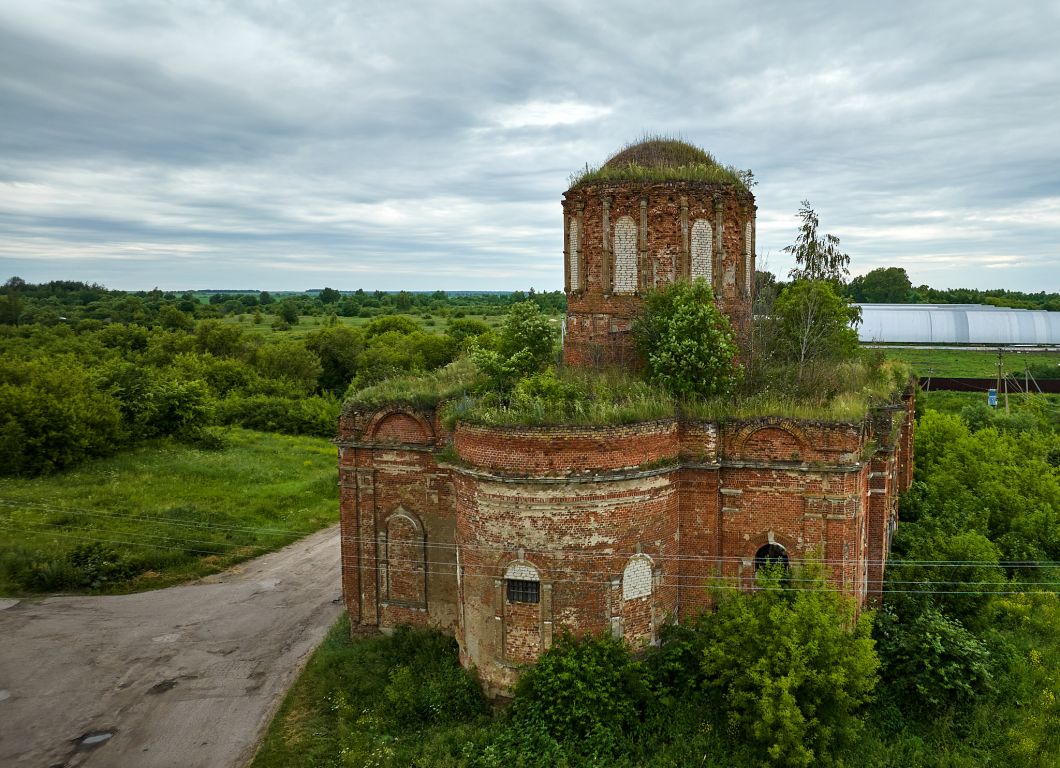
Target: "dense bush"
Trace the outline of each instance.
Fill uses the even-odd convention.
[[[16,366],[0,365],[0,474],[37,474],[67,467],[89,457],[108,454],[121,446],[124,437],[121,404],[116,398],[98,389],[91,372],[70,359],[53,358],[20,363]]]
[[[690,283],[679,281],[647,295],[643,312],[634,325],[634,336],[639,352],[645,363],[648,381],[660,385],[679,398],[692,399],[733,393],[742,375],[735,338],[729,320],[715,307],[712,288],[702,278]]]
[[[332,437],[336,431],[340,406],[339,401],[331,395],[305,397],[298,399],[271,395],[258,394],[254,395],[230,395],[217,404],[217,419],[220,424],[241,426],[264,431]]]
[[[872,698],[878,664],[870,635],[872,622],[867,616],[855,622],[853,601],[828,586],[822,575],[812,571],[796,572],[789,589],[781,585],[780,574],[766,578],[751,595],[729,592],[718,595],[717,612],[702,619],[698,629],[706,636],[701,659],[705,691],[718,709],[727,712],[729,724],[740,741],[754,746],[762,759],[773,765],[803,766],[831,764],[837,751],[858,738],[862,724],[862,706]]]
[[[523,744],[524,752],[536,749],[543,733],[559,744],[566,753],[600,759],[626,752],[635,741],[650,698],[650,690],[643,665],[634,660],[623,642],[605,636],[576,638],[565,634],[519,678],[511,711],[511,726],[517,733],[530,735],[530,742]]]
[[[874,627],[874,636],[881,663],[882,686],[894,703],[912,716],[934,715],[949,708],[966,706],[991,688],[992,674],[988,647],[958,622],[933,607],[927,607],[903,617],[892,607],[887,607],[877,615]]]

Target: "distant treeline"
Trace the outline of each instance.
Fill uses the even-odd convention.
[[[432,293],[367,291],[344,292],[331,288],[311,292],[271,294],[267,291],[167,292],[158,290],[131,292],[108,289],[102,285],[71,281],[54,281],[33,285],[13,276],[0,289],[0,324],[14,325],[35,323],[50,325],[85,320],[144,324],[163,320],[164,307],[170,307],[195,319],[221,318],[228,315],[251,314],[273,315],[288,323],[301,316],[373,317],[392,314],[433,315],[443,318],[470,315],[501,316],[511,304],[530,299],[548,314],[566,311],[566,298],[562,291],[544,292],[476,293],[436,291]]]
[[[999,289],[982,290],[958,288],[941,290],[924,285],[913,287],[905,270],[898,267],[876,269],[864,275],[853,278],[846,287],[848,296],[858,303],[896,303],[979,304],[1026,309],[1060,311],[1060,293],[1049,293],[1045,292],[1029,293]]]

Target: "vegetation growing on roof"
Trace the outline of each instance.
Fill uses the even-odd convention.
[[[566,369],[559,371],[549,370],[521,379],[509,397],[495,391],[475,393],[447,404],[445,418],[450,427],[459,421],[489,426],[589,425],[610,425],[635,423],[673,417],[676,413],[675,403],[666,392],[627,372],[616,370],[602,372]]]
[[[616,181],[637,181],[644,182],[667,181],[692,181],[735,185],[747,191],[755,184],[751,170],[740,170],[734,166],[723,166],[709,153],[682,140],[660,136],[648,136],[638,142],[629,144],[610,158],[600,167],[586,166],[584,170],[573,174],[570,179],[571,188],[593,183]]]
[[[426,410],[436,407],[440,402],[458,397],[474,389],[483,381],[483,377],[467,357],[463,356],[441,368],[427,373],[400,376],[387,379],[369,387],[347,393],[346,410],[359,407],[375,407],[394,404],[403,404]]]

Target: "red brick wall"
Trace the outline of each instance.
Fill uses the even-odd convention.
[[[874,420],[870,426],[820,423],[777,418],[711,423],[664,421],[609,428],[487,428],[460,424],[453,439],[466,467],[439,467],[433,446],[411,443],[409,430],[401,443],[363,440],[398,424],[440,432],[434,414],[363,414],[350,418],[340,448],[343,590],[350,616],[363,627],[389,627],[398,623],[431,624],[456,632],[464,664],[475,664],[488,687],[495,692],[507,691],[517,678],[519,666],[549,646],[558,631],[611,632],[634,644],[651,642],[668,616],[689,616],[709,605],[708,585],[716,576],[733,589],[751,587],[757,548],[772,541],[784,546],[793,561],[808,555],[823,558],[838,586],[860,598],[867,578],[870,599],[882,576],[888,528],[902,476],[904,452],[912,450],[909,408]],[[542,597],[538,604],[509,604],[504,586],[505,568],[517,560],[539,570]],[[654,563],[650,596],[625,599],[621,582],[627,562],[640,552]],[[902,426],[894,450],[884,444],[865,462],[864,451],[889,419]],[[423,528],[400,520],[395,515],[413,517]]]
[[[750,193],[731,185],[694,182],[607,182],[569,189],[563,203],[568,309],[564,359],[570,365],[634,364],[635,355],[629,333],[631,320],[639,313],[644,290],[660,287],[688,274],[687,236],[682,230],[682,200],[686,206],[685,225],[690,229],[695,219],[716,220],[715,197],[721,201],[723,258],[714,262],[714,285],[718,306],[731,319],[745,349],[748,342],[751,301],[744,261],[745,225],[755,217],[754,198]],[[638,229],[639,292],[635,295],[620,295],[611,293],[615,223],[624,215],[633,219]],[[571,219],[577,217],[581,220],[579,255],[582,278],[579,285],[570,285],[568,232]],[[646,220],[646,255],[640,255],[642,220]],[[610,201],[607,211],[607,238],[610,248],[606,254],[604,248],[605,199]],[[642,217],[642,199],[647,203]]]
[[[456,431],[454,445],[461,459],[474,466],[495,471],[523,475],[566,475],[589,471],[604,471],[630,468],[677,458],[680,448],[679,428],[675,419],[626,426],[606,427],[588,427],[488,428],[461,424]]]
[[[370,436],[374,441],[414,444],[425,444],[431,442],[431,437],[429,429],[422,421],[409,414],[403,413],[392,413],[387,415],[376,424]]]
[[[668,470],[647,477],[615,478],[605,482],[576,478],[562,481],[492,479],[457,471],[454,478],[457,491],[457,539],[461,547],[464,653],[490,687],[500,690],[515,680],[515,665],[538,638],[544,648],[564,629],[579,633],[609,632],[631,619],[630,630],[641,638],[654,627],[643,616],[676,614],[676,588],[657,588],[636,607],[623,606],[620,582],[629,559],[640,550],[664,569],[678,565],[677,492]],[[527,607],[509,605],[502,585],[507,566],[514,561],[532,563],[541,574],[542,602],[532,610],[537,627],[532,626]],[[611,587],[617,581],[617,595]]]

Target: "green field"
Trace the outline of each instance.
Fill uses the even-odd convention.
[[[326,439],[268,434],[233,428],[224,433],[224,448],[209,451],[171,442],[151,442],[109,458],[90,461],[63,473],[31,479],[9,478],[0,480],[0,595],[13,596],[36,592],[126,592],[160,587],[221,570],[234,563],[279,548],[307,534],[337,521],[336,448]]]
[[[961,377],[981,378],[998,376],[998,352],[966,350],[889,348],[882,348],[887,358],[908,362],[918,376]],[[1004,352],[1002,356],[1003,370],[1022,380],[1025,366],[1060,366],[1060,353],[1027,353]]]

